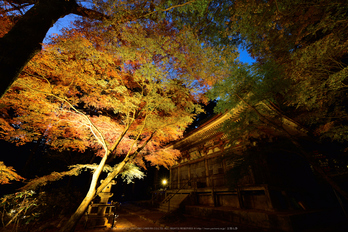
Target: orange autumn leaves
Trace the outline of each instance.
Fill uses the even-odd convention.
[[[19,181],[24,180],[26,179],[17,174],[15,169],[14,168],[10,166],[7,166],[3,163],[5,162],[0,161],[0,184],[9,184],[11,180],[12,181]]]
[[[45,45],[44,50],[32,60],[19,79],[2,99],[0,111],[6,116],[1,122],[1,138],[21,144],[37,140],[43,135],[47,144],[52,148],[60,150],[71,149],[83,152],[87,148],[95,149],[102,156],[102,147],[98,139],[104,137],[108,148],[122,135],[122,131],[129,125],[130,128],[115,152],[121,156],[130,150],[135,151],[150,137],[152,138],[140,154],[155,164],[170,166],[178,155],[177,151],[163,150],[158,154],[159,160],[153,157],[168,142],[180,137],[184,129],[192,120],[194,114],[202,111],[196,104],[200,97],[197,93],[223,74],[223,70],[213,64],[220,56],[209,48],[204,48],[188,31],[178,32],[171,28],[153,24],[149,25],[136,24],[110,31],[102,25],[85,23],[73,29],[64,31],[62,35],[52,39],[51,44]],[[190,71],[196,66],[208,68],[200,70],[200,75],[194,75]],[[191,41],[185,40],[190,35]],[[136,35],[131,37],[129,31]],[[142,163],[142,158],[137,162]]]

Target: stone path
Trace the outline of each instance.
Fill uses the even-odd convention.
[[[136,231],[140,232],[147,231],[157,230],[159,226],[154,223],[144,219],[135,214],[131,211],[125,210],[127,209],[122,208],[119,212],[119,216],[116,221],[116,228],[113,229],[113,231]]]
[[[123,204],[118,212],[119,217],[116,220],[115,228],[87,229],[81,231],[94,232],[114,232],[118,231],[141,232],[162,232],[160,231],[174,232],[219,231],[224,231],[231,232],[235,231],[242,232],[273,232],[273,231],[256,228],[245,225],[235,225],[230,222],[195,217],[188,215],[173,214],[168,216],[166,213],[156,210],[138,206],[131,204]]]
[[[202,218],[196,217],[189,215],[174,214],[168,215],[166,213],[159,211],[155,209],[151,209],[130,204],[125,204],[121,206],[120,216],[119,219],[127,220],[137,227],[136,231],[142,231],[146,232],[155,231],[181,232],[206,231],[227,231],[231,232],[235,231],[242,232],[271,232],[271,231],[258,228],[250,227],[246,225],[236,225],[230,222],[219,220],[215,220],[207,218]],[[123,224],[119,221],[116,225],[120,226]]]

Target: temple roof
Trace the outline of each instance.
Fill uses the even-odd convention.
[[[214,116],[197,128],[191,131],[185,135],[182,139],[178,140],[173,143],[169,145],[169,147],[174,148],[181,148],[185,147],[189,145],[192,146],[192,145],[200,143],[208,139],[217,134],[221,133],[222,132],[218,129],[222,126],[222,124],[228,120],[237,121],[240,114],[246,107],[245,105],[238,105],[237,107],[222,114],[218,114]]]
[[[235,122],[239,120],[240,115],[248,106],[242,103],[241,103],[231,110],[227,111],[222,114],[218,114],[212,117],[207,121],[197,128],[193,130],[188,133],[181,139],[175,141],[168,146],[171,148],[177,149],[181,149],[194,146],[198,144],[206,141],[217,135],[222,134],[220,128],[224,122],[229,121]],[[297,134],[304,134],[306,133],[296,122],[289,118],[283,115],[282,120],[283,126],[287,128],[288,131]],[[259,104],[271,111],[276,112],[277,110],[267,104],[260,102]]]

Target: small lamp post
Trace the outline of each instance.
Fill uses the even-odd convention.
[[[167,179],[162,179],[162,182],[163,190],[166,190],[166,188],[168,184],[168,183]]]
[[[162,179],[162,183],[163,187],[162,195],[163,199],[167,196],[166,186],[168,182],[167,183],[167,179]],[[164,197],[163,195],[164,193]]]

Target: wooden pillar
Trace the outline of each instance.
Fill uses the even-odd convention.
[[[240,208],[243,209],[244,208],[244,204],[243,199],[240,188],[238,186],[237,189],[237,194]]]
[[[172,175],[172,168],[169,169],[170,174],[169,172],[170,176],[169,174],[169,180],[167,181],[169,181],[168,185],[169,189],[172,189],[173,188],[172,183],[173,183],[172,178],[173,178]]]
[[[215,207],[218,205],[217,202],[217,196],[215,192],[214,188],[212,188],[211,193],[211,195],[214,208]]]
[[[191,168],[191,164],[186,165],[188,166],[188,182],[190,183],[187,184],[188,188],[192,188],[191,175],[191,170],[190,172]]]
[[[226,161],[224,158],[222,162],[223,173],[224,175],[223,176],[223,180],[224,186],[227,186],[226,175],[225,175],[227,171],[227,166]],[[221,156],[224,157],[224,155]]]
[[[180,189],[180,181],[181,183],[180,178],[180,166],[178,166],[177,174],[178,172],[177,176],[178,174],[177,178],[178,176],[177,181],[178,179],[177,184],[177,188]]]
[[[271,195],[269,185],[264,185],[264,189],[266,197],[267,197],[269,208],[270,210],[275,211],[276,209],[275,210],[275,205],[274,200]]]
[[[206,182],[207,187],[210,187],[211,186],[210,181],[209,172],[208,161],[205,157],[204,161],[205,163],[205,168]]]

